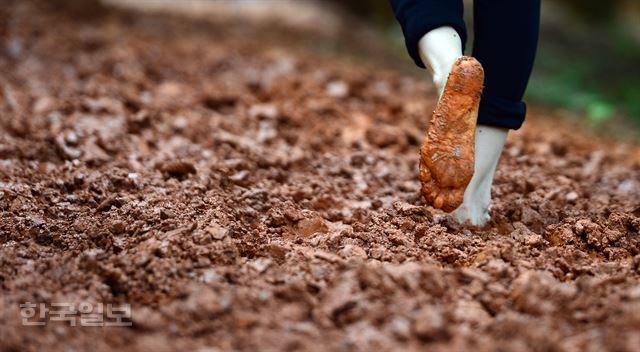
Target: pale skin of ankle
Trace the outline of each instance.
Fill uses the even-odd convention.
[[[423,62],[429,69],[432,73],[433,82],[437,87],[439,96],[441,96],[443,91],[450,71],[456,59],[462,56],[462,45],[460,37],[453,27],[443,26],[432,30],[423,36],[418,43],[420,56]]]
[[[453,217],[460,222],[469,222],[474,225],[484,225],[489,219],[488,211],[491,199],[491,187],[496,167],[508,133],[508,129],[488,126],[478,125],[476,130],[474,174],[465,192],[463,204],[453,212]],[[420,56],[425,66],[429,68],[432,74],[433,81],[438,90],[439,98],[442,94],[450,71],[456,59],[462,56],[462,44],[459,35],[452,27],[445,26],[434,29],[423,36],[418,43]]]
[[[490,126],[478,125],[476,130],[474,172],[473,176],[465,191],[463,204],[451,214],[457,221],[462,222],[468,221],[474,225],[484,225],[489,219],[489,208],[491,201],[491,188],[497,165],[505,142],[508,134],[508,129]]]

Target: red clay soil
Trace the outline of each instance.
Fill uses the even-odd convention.
[[[418,176],[419,148],[434,104],[435,91],[422,80],[357,65],[347,60],[320,58],[259,37],[264,28],[195,22],[156,15],[135,16],[117,13],[87,23],[65,18],[20,0],[3,7],[0,112],[0,351],[340,350],[545,351],[637,351],[640,345],[640,148],[596,137],[555,116],[532,109],[525,127],[510,136],[495,179],[492,223],[481,229],[456,225],[447,215],[423,204]],[[44,328],[21,325],[20,303],[129,303],[132,308],[132,327],[71,327],[68,323],[50,321]]]

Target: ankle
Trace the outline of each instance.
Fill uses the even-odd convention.
[[[439,95],[441,95],[454,62],[462,55],[462,47],[461,40],[457,32],[451,27],[445,26],[431,30],[421,38],[418,44],[421,58],[424,64],[429,68],[433,75],[433,81],[437,88]]]

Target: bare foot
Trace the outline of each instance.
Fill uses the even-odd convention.
[[[420,151],[420,177],[422,184],[421,191],[428,203],[447,212],[451,212],[462,204],[465,190],[474,173],[474,164],[475,130],[478,111],[484,78],[484,72],[480,63],[475,58],[463,56],[456,60],[450,73],[442,95],[438,102],[430,122],[429,128]]]

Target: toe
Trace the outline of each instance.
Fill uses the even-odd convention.
[[[438,209],[440,209],[444,206],[445,196],[442,194],[440,194],[435,197],[434,203],[434,207]]]
[[[457,192],[454,190],[449,193],[447,197],[447,204],[451,206],[455,205],[459,201]]]

